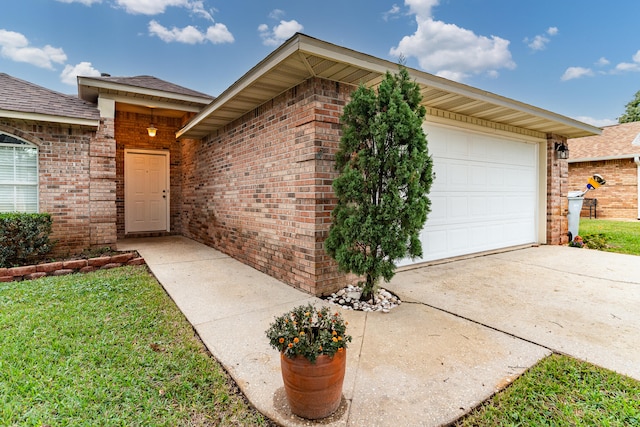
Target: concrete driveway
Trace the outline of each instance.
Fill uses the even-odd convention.
[[[559,246],[540,246],[400,271],[387,287],[401,296],[404,301],[427,305],[561,353],[567,354],[640,380],[640,257]]]
[[[400,295],[404,303],[387,314],[344,311],[353,340],[347,352],[347,369],[343,390],[344,399],[337,413],[321,422],[328,427],[391,426],[438,426],[448,424],[483,402],[553,351],[561,352],[640,379],[640,257],[628,256],[566,247],[540,246],[399,271],[387,288]],[[216,250],[183,237],[135,239],[118,242],[119,249],[138,249],[153,273],[194,327],[209,350],[226,369],[252,404],[260,411],[281,425],[295,427],[308,426],[309,422],[292,415],[286,403],[280,371],[279,353],[269,347],[264,332],[273,318],[298,305],[324,302],[280,282],[243,264]]]

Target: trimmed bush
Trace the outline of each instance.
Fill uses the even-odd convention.
[[[31,213],[0,213],[0,267],[10,267],[35,263],[40,260],[53,249],[54,243],[51,242],[49,237],[52,230],[52,219],[50,214],[44,213],[35,214]]]

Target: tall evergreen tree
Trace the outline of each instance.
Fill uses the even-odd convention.
[[[634,99],[627,103],[625,112],[622,116],[618,118],[619,123],[626,123],[640,121],[640,90],[635,93]]]
[[[433,179],[432,160],[428,153],[426,136],[421,128],[426,111],[420,103],[422,98],[418,84],[411,79],[405,67],[401,66],[395,75],[387,72],[377,91],[360,85],[345,108],[342,116],[343,132],[336,158],[336,167],[341,173],[333,182],[333,188],[338,200],[332,214],[333,221],[325,246],[327,251],[337,262],[341,270],[365,277],[361,300],[370,299],[381,277],[388,281],[395,275],[395,261],[407,257],[418,257],[423,255],[419,235],[430,210],[429,193]]]

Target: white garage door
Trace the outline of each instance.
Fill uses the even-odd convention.
[[[427,124],[425,128],[430,153],[434,161],[435,178],[430,195],[432,210],[421,233],[421,238],[424,256],[419,259],[402,261],[398,265],[405,265],[535,242],[537,237],[538,165],[538,144],[505,139],[499,137]]]

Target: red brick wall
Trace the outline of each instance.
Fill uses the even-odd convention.
[[[331,185],[335,175],[333,157],[338,146],[340,135],[339,115],[354,88],[318,79],[310,79],[251,112],[202,141],[183,140],[183,234],[212,246],[254,267],[296,287],[316,295],[327,294],[345,285],[346,277],[337,272],[336,264],[325,254],[323,244],[331,222],[330,213],[335,203]]]
[[[547,244],[555,245],[568,243],[568,224],[567,220],[568,202],[567,196],[568,192],[568,160],[556,158],[555,149],[555,143],[566,143],[566,138],[558,135],[550,134],[547,137],[547,227]]]
[[[182,228],[181,221],[182,189],[182,153],[179,142],[175,138],[175,133],[181,126],[181,120],[176,118],[159,117],[154,114],[153,123],[158,130],[155,137],[149,137],[147,128],[151,122],[151,116],[142,114],[118,111],[115,120],[115,135],[117,143],[116,152],[116,165],[117,175],[116,179],[117,231],[118,238],[125,238],[124,215],[124,149],[165,150],[170,152],[170,226],[171,234],[179,233]]]
[[[78,253],[90,247],[114,246],[116,240],[114,227],[115,211],[113,203],[115,195],[115,186],[112,179],[114,168],[113,159],[115,154],[110,123],[102,123],[96,137],[95,129],[45,123],[4,120],[0,122],[0,129],[30,142],[39,148],[39,192],[40,212],[50,213],[53,218],[53,226],[52,239],[58,241],[53,255],[60,256]],[[95,144],[91,141],[95,137]]]
[[[597,218],[620,219],[638,219],[638,168],[633,159],[607,160],[606,161],[573,163],[569,164],[569,186],[571,190],[584,190],[589,178],[594,174],[599,174],[605,178],[607,184],[586,194],[585,198],[596,198],[598,202],[597,209]],[[583,209],[582,216],[589,216],[589,211]]]

